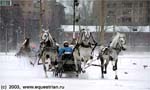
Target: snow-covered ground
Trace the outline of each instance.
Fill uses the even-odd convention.
[[[6,56],[5,53],[0,53],[0,85],[7,85],[7,89],[10,85],[20,85],[21,89],[19,90],[26,90],[22,87],[24,86],[37,86],[35,85],[42,86],[59,86],[58,90],[62,89],[67,90],[94,90],[150,90],[150,52],[138,53],[126,53],[128,52],[124,53],[119,56],[118,69],[118,74],[119,80],[114,80],[114,71],[113,73],[111,63],[108,68],[108,73],[109,74],[105,75],[105,79],[101,79],[101,73],[100,67],[89,67],[86,71],[86,73],[82,74],[78,78],[72,75],[63,75],[63,78],[55,78],[51,72],[48,73],[49,77],[50,78],[44,78],[43,66],[37,66],[39,65],[34,66],[34,67],[29,64],[28,58],[18,58],[14,56],[14,53],[8,53]],[[29,88],[31,89],[26,89],[27,90],[34,90],[34,89]],[[45,89],[40,89],[41,90],[47,90]],[[99,63],[98,61],[95,63]],[[39,89],[35,89],[35,90],[39,90]],[[52,90],[53,88],[49,89]]]

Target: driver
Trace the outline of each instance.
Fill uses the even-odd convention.
[[[64,47],[59,49],[58,57],[60,58],[62,55],[63,54],[72,54],[73,50],[70,46],[69,48],[69,42],[68,41],[64,41],[63,45]]]

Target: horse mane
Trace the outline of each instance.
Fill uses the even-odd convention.
[[[29,39],[25,39],[22,45],[22,46],[27,47],[28,47],[30,42],[29,43]]]
[[[121,34],[118,32],[117,33],[115,37],[114,35],[112,42],[110,43],[110,47],[115,48],[118,42],[118,40]]]
[[[54,46],[55,44],[55,43],[54,39],[53,39],[51,34],[48,32],[49,34],[49,39],[50,43],[53,43],[50,45]]]
[[[83,33],[84,32],[80,31],[79,37],[77,41],[79,43],[81,43],[83,37]]]
[[[80,31],[78,41],[79,42],[80,42],[86,38],[85,35],[85,33],[90,34],[91,37],[91,32],[86,31],[88,30],[83,29],[81,30]]]

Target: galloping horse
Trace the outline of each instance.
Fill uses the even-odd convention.
[[[25,38],[24,43],[23,41],[22,45],[19,50],[15,55],[16,56],[24,56],[29,55],[30,51],[31,53],[30,43],[30,39],[29,38]]]
[[[78,70],[78,68],[77,64],[76,64],[78,60],[82,61],[83,62],[82,71],[85,72],[85,66],[89,60],[93,58],[93,53],[95,48],[97,44],[92,35],[92,33],[87,30],[83,29],[82,29],[79,34],[79,39],[78,37],[77,43],[74,48],[73,54],[75,63],[76,65],[76,70]]]
[[[116,32],[118,33],[114,36],[112,41],[108,47],[101,46],[103,47],[100,48],[100,52],[98,58],[99,59],[100,57],[101,63],[101,70],[102,78],[104,78],[104,74],[108,73],[107,72],[107,67],[109,63],[109,61],[112,61],[113,69],[114,72],[115,70],[115,79],[118,79],[117,71],[117,67],[118,57],[119,53],[123,50],[124,52],[126,49],[126,37],[125,35],[118,32]]]
[[[40,50],[39,57],[39,61],[41,58],[43,66],[45,74],[45,77],[49,77],[47,75],[47,71],[46,64],[47,60],[48,60],[50,68],[52,65],[53,67],[57,59],[58,54],[57,56],[58,52],[58,48],[55,41],[52,37],[48,30],[43,30],[42,34],[41,35],[41,39],[40,48],[39,52]]]
[[[19,50],[19,51],[14,55],[18,57],[21,56],[25,56],[29,57],[29,60],[30,64],[34,66],[33,61],[31,59],[33,56],[33,52],[31,47],[30,46],[30,39],[29,38],[25,38],[24,43],[23,41],[22,45]]]

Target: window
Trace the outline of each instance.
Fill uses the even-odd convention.
[[[107,7],[109,8],[113,8],[116,7],[117,3],[116,5],[117,2],[113,2],[113,0],[111,3],[107,3]]]
[[[140,7],[143,7],[143,2],[140,2]]]
[[[40,4],[38,3],[34,3],[34,8],[40,8]]]
[[[28,7],[31,7],[31,4],[28,4]]]
[[[14,4],[14,6],[19,6],[19,4]]]
[[[150,1],[148,1],[146,2],[148,7],[150,7]]]
[[[123,15],[126,15],[131,14],[132,10],[131,12],[131,9],[126,9],[123,11]]]
[[[131,23],[132,21],[131,17],[122,17],[122,22],[126,22],[124,23],[128,22]]]
[[[114,15],[114,11],[110,10],[108,11],[108,15]]]
[[[147,10],[148,15],[150,15],[150,6]]]
[[[25,6],[23,2],[22,5],[23,6]]]
[[[132,3],[130,2],[123,2],[124,7],[132,8]]]
[[[0,6],[11,6],[11,0],[0,0]]]
[[[10,1],[6,1],[6,5],[10,5]]]

